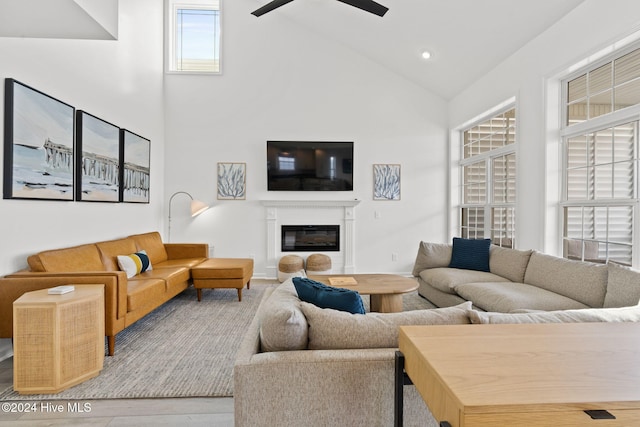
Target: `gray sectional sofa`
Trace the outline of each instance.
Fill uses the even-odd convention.
[[[439,307],[445,307],[471,301],[475,308],[486,311],[507,313],[523,310],[542,310],[546,311],[576,309],[624,307],[637,305],[640,299],[640,273],[615,263],[599,264],[564,259],[529,250],[515,250],[492,245],[489,254],[490,272],[449,268],[452,252],[452,244],[421,242],[412,273],[420,283],[418,293]]]
[[[356,314],[322,308],[300,301],[290,278],[276,288],[267,289],[255,316],[244,337],[234,365],[235,426],[239,427],[282,426],[393,426],[394,357],[397,346],[399,326],[504,323],[611,322],[640,322],[640,273],[615,265],[597,265],[565,260],[529,251],[521,251],[492,247],[490,254],[490,273],[448,268],[451,251],[450,245],[421,243],[416,263],[416,272],[423,295],[437,304],[447,307],[398,313],[378,313]],[[404,425],[434,427],[438,425],[414,387],[406,384],[404,391]],[[525,309],[551,310],[547,311],[530,311]],[[484,310],[474,309],[471,303]],[[520,313],[501,313],[516,310]]]
[[[234,389],[235,423],[237,427],[282,426],[355,426],[369,427],[393,425],[394,379],[394,359],[400,325],[423,324],[471,324],[468,315],[471,302],[454,307],[396,313],[379,313],[355,314],[317,307],[299,300],[290,278],[289,279],[275,289],[267,289],[255,317],[246,334],[237,355],[234,367]],[[406,385],[404,392],[404,426],[438,426],[413,385]]]

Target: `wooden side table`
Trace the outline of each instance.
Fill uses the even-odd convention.
[[[14,390],[21,394],[42,394],[57,393],[98,375],[103,366],[105,350],[104,345],[104,285],[75,285],[75,291],[60,295],[49,295],[47,289],[25,293],[13,303],[14,329],[13,333],[14,357]]]

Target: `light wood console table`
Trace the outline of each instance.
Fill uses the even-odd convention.
[[[396,425],[401,425],[403,368],[441,426],[463,427],[606,426],[640,426],[640,323],[575,323],[571,324],[404,326],[400,328],[399,351],[396,356]]]

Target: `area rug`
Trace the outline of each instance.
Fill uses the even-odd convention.
[[[0,392],[0,401],[14,400],[93,399],[183,397],[220,397],[233,395],[233,366],[237,351],[268,284],[252,283],[251,289],[243,289],[242,302],[238,301],[236,289],[203,290],[201,303],[197,301],[196,290],[191,287],[117,335],[115,356],[105,357],[104,367],[99,376],[54,395],[19,395],[10,387]]]
[[[117,335],[115,356],[105,357],[104,367],[99,376],[54,395],[18,395],[11,386],[0,391],[0,401],[68,400],[135,398],[193,397],[228,397],[233,395],[233,365],[242,339],[255,314],[265,289],[270,286],[277,286],[279,282],[263,280],[252,282],[251,289],[243,289],[242,302],[238,302],[236,289],[203,290],[201,303],[197,301],[195,288],[188,289]],[[405,311],[431,308],[435,306],[414,292],[403,295],[403,307]],[[363,296],[364,307],[369,310],[369,296]]]

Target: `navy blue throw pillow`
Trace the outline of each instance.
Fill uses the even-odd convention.
[[[365,314],[364,306],[361,297],[356,291],[328,286],[322,283],[307,278],[295,277],[292,279],[299,298],[303,301],[311,303],[321,308],[327,308],[344,311],[354,314]]]
[[[489,261],[489,251],[491,243],[491,239],[473,239],[453,238],[453,244],[451,260],[448,267],[455,268],[490,272]]]

